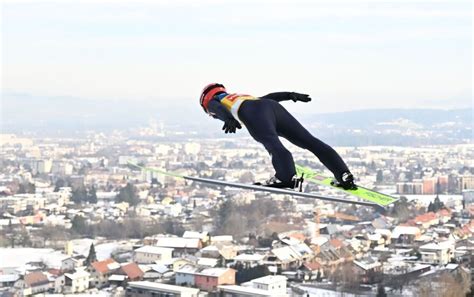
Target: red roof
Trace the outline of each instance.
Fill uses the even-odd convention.
[[[414,220],[416,221],[414,222],[420,223],[429,222],[437,218],[436,214],[433,212],[429,212],[422,215],[417,216]]]
[[[306,262],[303,264],[307,269],[311,271],[318,270],[321,268],[321,264],[318,262],[314,261],[312,262]]]
[[[295,232],[288,235],[291,239],[292,238],[296,239],[302,242],[306,239],[305,235],[301,233],[297,232]]]
[[[97,261],[92,263],[93,268],[100,273],[104,274],[108,272],[109,270],[107,265],[115,262],[115,260],[111,258],[101,261]]]
[[[27,285],[31,287],[42,285],[48,283],[49,281],[46,275],[39,271],[34,272],[30,273],[29,273],[24,276],[24,280],[26,284]]]
[[[60,269],[51,268],[47,270],[47,272],[53,275],[58,276],[62,274]]]
[[[337,239],[331,239],[329,242],[329,244],[335,248],[339,248],[343,247],[343,242],[341,240]]]
[[[144,273],[139,267],[136,263],[129,263],[129,264],[122,266],[121,269],[128,277],[131,280],[135,280],[140,279],[143,277]]]

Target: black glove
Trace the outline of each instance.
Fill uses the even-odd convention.
[[[236,120],[233,118],[229,118],[231,119],[226,120],[223,127],[221,129],[225,131],[225,133],[235,133],[236,131],[236,129],[241,129],[242,127],[240,123]]]
[[[289,94],[289,98],[293,101],[296,102],[298,101],[307,102],[311,101],[311,97],[310,99],[309,95],[305,94],[295,93],[293,92]]]

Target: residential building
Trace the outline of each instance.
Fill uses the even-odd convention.
[[[162,262],[167,262],[171,260],[174,248],[161,247],[145,245],[133,251],[133,261],[140,264],[152,264]]]
[[[446,241],[442,242],[436,243],[435,242],[427,244],[420,246],[419,251],[421,255],[421,261],[426,263],[442,265],[448,264],[454,255],[454,251],[455,247],[454,242],[450,241]]]
[[[86,259],[86,257],[82,255],[77,255],[79,256],[70,257],[65,259],[61,261],[61,271],[66,272],[72,271],[79,267],[85,266],[84,265],[84,263]]]
[[[181,236],[184,238],[189,238],[200,239],[203,244],[205,245],[209,243],[209,238],[210,240],[209,233],[207,232],[203,232],[189,231],[185,231],[183,235]]]
[[[155,297],[159,296],[174,297],[198,297],[199,289],[178,286],[158,283],[146,281],[129,282],[125,294],[126,297]]]
[[[139,267],[136,263],[127,263],[129,264],[122,265],[115,273],[120,275],[124,275],[126,276],[126,280],[131,281],[138,281],[143,279],[144,273]]]
[[[86,270],[91,274],[90,281],[91,287],[100,288],[104,286],[108,281],[108,277],[117,269],[121,267],[115,260],[111,259],[105,259],[107,260],[93,262]]]
[[[4,274],[0,275],[0,288],[9,288],[14,286],[15,282],[16,282],[19,280],[20,276],[16,274]]]
[[[195,285],[195,274],[199,269],[196,267],[192,265],[185,265],[175,271],[175,281],[176,285],[192,286],[193,288]]]
[[[62,292],[62,293],[69,294],[79,293],[83,292],[87,289],[89,288],[89,281],[90,273],[84,270],[79,270],[73,273],[65,273],[64,276],[64,286]]]
[[[322,265],[319,262],[313,261],[309,262],[305,262],[299,269],[302,275],[303,280],[307,281],[310,280],[316,280],[320,278],[324,277],[324,273]]]
[[[219,285],[231,285],[235,284],[235,276],[236,270],[229,268],[208,268],[195,273],[195,286],[203,290],[210,292],[215,291]]]
[[[18,280],[13,286],[18,289],[21,293],[24,296],[36,294],[46,292],[51,286],[50,282],[45,274],[40,271],[37,271],[25,274],[23,278]]]
[[[183,255],[190,254],[194,254],[202,248],[202,243],[200,239],[196,238],[192,238],[170,237],[162,237],[157,239],[156,246],[161,247],[174,249],[173,256],[175,257],[179,257]]]
[[[285,276],[277,275],[269,275],[267,276],[262,277],[252,280],[251,283],[253,284],[253,288],[264,290],[269,292],[272,293],[272,296],[286,296],[286,289],[287,279]]]

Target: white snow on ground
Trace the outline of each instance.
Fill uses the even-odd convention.
[[[50,267],[55,268],[60,268],[61,264],[61,261],[68,256],[60,251],[55,251],[52,249],[23,248],[0,248],[0,269],[5,268],[21,267],[30,262],[37,262],[42,261]]]
[[[60,268],[62,260],[68,257],[62,249],[62,251],[45,248],[0,248],[0,274],[3,268],[20,268],[25,266],[29,262],[36,262],[43,261],[49,268]],[[115,250],[119,248],[131,250],[132,248],[132,244],[125,241],[115,241],[117,242],[112,242],[95,245],[96,254],[98,260],[103,260],[111,257],[111,253]],[[90,244],[95,241],[91,239],[81,239],[72,241],[74,253],[80,254],[87,256],[89,252]]]
[[[91,244],[94,243],[95,247],[96,255],[98,260],[104,260],[111,257],[112,252],[117,249],[127,247],[131,250],[132,244],[126,241],[118,241],[98,244],[96,240],[90,239],[77,239],[72,241],[73,249],[74,253],[81,254],[87,257]]]

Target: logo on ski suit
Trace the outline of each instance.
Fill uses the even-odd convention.
[[[259,98],[250,95],[236,94],[230,94],[222,98],[220,102],[231,112],[235,119],[239,119],[238,115],[238,111],[242,103],[247,100],[258,100]]]

